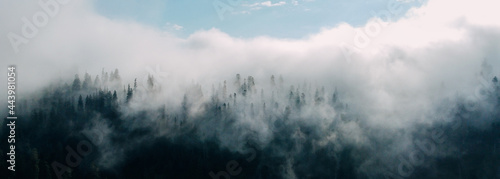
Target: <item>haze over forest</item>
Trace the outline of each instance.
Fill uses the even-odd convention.
[[[294,38],[259,35],[252,37],[234,35],[216,27],[198,29],[184,37],[169,29],[160,28],[134,20],[108,17],[99,12],[97,2],[76,0],[59,4],[59,8],[46,25],[37,26],[31,37],[26,36],[24,16],[32,23],[33,14],[47,11],[36,1],[0,1],[0,34],[5,34],[0,43],[0,74],[6,74],[8,65],[16,65],[18,84],[16,91],[18,116],[17,173],[2,169],[0,176],[25,178],[354,178],[500,178],[499,126],[500,118],[500,27],[498,2],[491,0],[468,1],[436,0],[420,1],[420,5],[406,9],[398,8],[411,1],[390,0],[382,9],[374,9],[372,17],[360,25],[340,22],[333,26],[319,26],[316,31]],[[251,4],[243,3],[240,8],[278,8],[316,2],[300,0]],[[76,150],[83,140],[93,149],[88,153],[75,151],[81,158],[76,166],[67,163],[68,147]],[[7,143],[1,142],[0,158],[6,157]],[[2,140],[6,139],[9,131],[4,127],[0,128]],[[12,33],[27,40],[14,43]],[[0,112],[7,115],[7,104],[1,103]],[[241,17],[235,12],[226,14],[228,19]],[[7,84],[7,78],[0,78],[0,84]],[[7,88],[0,88],[0,94],[7,94]],[[2,162],[0,167],[7,168],[8,163]]]

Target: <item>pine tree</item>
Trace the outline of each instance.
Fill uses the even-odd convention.
[[[86,111],[90,111],[92,105],[91,102],[89,95],[87,95],[85,99],[85,106],[84,107]]]
[[[112,99],[115,103],[117,100],[117,94],[116,90],[114,90]]]
[[[135,78],[134,81],[134,92],[137,88],[137,78]]]
[[[83,85],[82,83],[82,89],[88,89],[90,87],[91,83],[92,79],[91,81],[91,76],[87,73],[85,73]]]
[[[75,78],[73,82],[72,87],[73,91],[79,91],[81,88],[81,84],[78,74],[77,75],[76,73]]]
[[[99,87],[101,83],[99,76],[100,75],[97,75],[94,81],[94,87],[99,88]]]
[[[133,91],[131,87],[130,88],[130,83],[128,86],[126,100],[127,103],[130,101],[133,95]]]
[[[77,110],[79,111],[83,111],[84,108],[83,103],[83,99],[81,94],[78,99]]]
[[[107,84],[109,80],[109,76],[107,72],[105,72],[103,78],[103,84],[107,85],[105,84]]]
[[[119,70],[117,69],[115,69],[114,74],[114,79],[118,81],[122,80],[121,79],[121,78],[119,74]]]

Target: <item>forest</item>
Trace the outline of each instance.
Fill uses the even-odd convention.
[[[458,96],[443,102],[442,107],[434,110],[443,114],[444,118],[428,123],[417,123],[413,130],[391,129],[370,125],[339,89],[307,82],[294,84],[284,77],[279,75],[257,80],[251,76],[244,77],[238,74],[211,86],[204,86],[195,82],[181,87],[183,93],[164,93],[174,87],[162,85],[154,76],[147,76],[144,80],[124,81],[118,69],[110,72],[103,71],[99,75],[77,74],[72,79],[62,80],[39,90],[36,94],[22,97],[17,102],[16,172],[8,172],[8,162],[0,162],[0,175],[9,178],[55,179],[60,178],[252,178],[388,178],[396,179],[409,178],[500,178],[500,84],[497,77],[488,80],[488,86],[482,89],[483,98],[471,105],[465,97]],[[0,158],[6,158],[7,142],[1,142]],[[3,139],[8,138],[5,119],[1,133]],[[429,143],[438,133],[442,141]]]

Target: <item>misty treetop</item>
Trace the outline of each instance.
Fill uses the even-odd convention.
[[[183,94],[167,92],[176,86],[166,85],[150,75],[139,81],[124,82],[118,69],[110,72],[103,71],[95,76],[85,73],[81,79],[77,73],[72,80],[49,86],[40,93],[20,101],[19,140],[18,147],[19,153],[17,178],[58,178],[58,171],[63,171],[62,178],[211,178],[210,173],[224,175],[229,161],[236,161],[242,170],[236,174],[225,174],[238,178],[401,178],[398,167],[412,167],[420,171],[411,173],[411,178],[494,178],[499,176],[500,154],[499,124],[500,120],[500,85],[496,76],[490,80],[491,88],[484,91],[487,98],[478,102],[476,108],[471,109],[465,98],[459,97],[443,104],[443,109],[435,109],[446,113],[447,119],[429,124],[419,124],[412,130],[401,129],[391,130],[371,125],[358,110],[345,102],[347,97],[337,88],[314,85],[307,81],[296,84],[288,82],[280,75],[258,80],[251,76],[243,77],[239,74],[210,86],[194,83],[181,87]],[[426,161],[419,163],[404,163],[409,153],[419,149],[419,141],[426,139],[429,129],[440,128],[451,131],[444,144],[435,145],[435,152],[425,155]],[[67,146],[75,147],[79,142],[89,140],[94,148],[90,155],[82,157],[81,163],[75,167],[54,165],[54,161],[65,165]],[[479,120],[484,122],[483,126],[477,127],[469,120]],[[5,169],[0,176],[13,177]],[[403,142],[410,138],[417,142]],[[6,168],[4,161],[0,166]],[[461,127],[456,127],[457,120]]]

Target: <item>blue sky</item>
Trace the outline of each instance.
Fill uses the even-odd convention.
[[[133,0],[95,0],[94,9],[100,14],[112,19],[135,21],[169,31],[181,37],[185,37],[199,30],[216,28],[232,36],[248,38],[258,36],[268,36],[280,38],[301,38],[319,31],[325,27],[333,27],[339,23],[346,22],[354,26],[362,25],[372,16],[372,12],[378,12],[387,9],[387,5],[391,2],[398,2],[404,11],[412,7],[421,5],[423,1],[383,0],[333,0],[329,1],[321,0],[275,0],[271,1],[265,0],[242,0],[234,6],[226,0],[217,0],[226,5],[233,9],[223,12],[222,21],[213,5],[216,0],[151,0],[147,1]]]

